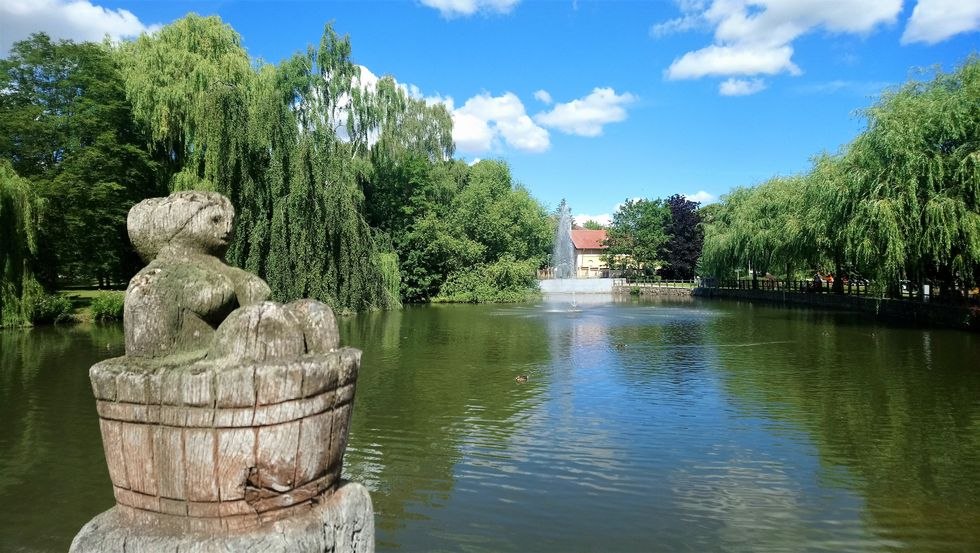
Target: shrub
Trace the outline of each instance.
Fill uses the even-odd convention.
[[[439,303],[515,303],[529,301],[538,296],[536,275],[537,263],[533,260],[516,260],[507,255],[496,262],[477,266],[473,268],[451,274],[441,289],[439,294],[433,301]]]
[[[91,300],[90,309],[92,318],[97,321],[104,321],[121,320],[123,317],[125,292],[100,292]]]
[[[71,320],[71,316],[73,307],[71,300],[67,297],[62,295],[41,292],[28,296],[25,300],[27,316],[32,324],[47,324],[65,322]]]

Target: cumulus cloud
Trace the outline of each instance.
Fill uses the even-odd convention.
[[[551,104],[553,100],[551,96],[547,91],[543,90],[539,90],[534,93],[534,97],[541,102],[545,104]]]
[[[703,14],[707,4],[706,0],[679,0],[677,3],[683,15],[681,17],[652,25],[650,29],[650,36],[659,37],[700,28],[706,24]]]
[[[617,94],[613,88],[595,88],[588,96],[565,103],[556,104],[552,110],[535,115],[535,120],[542,125],[570,134],[592,137],[601,135],[605,124],[622,121],[627,117],[625,106],[635,101],[636,97],[629,93]]]
[[[680,3],[683,17],[653,26],[653,34],[680,31],[702,26],[714,29],[714,42],[706,47],[686,53],[674,60],[664,74],[669,80],[694,79],[710,76],[745,76],[787,74],[798,75],[802,70],[792,61],[794,41],[802,35],[819,30],[831,33],[869,34],[879,26],[895,22],[902,8],[902,0],[714,0],[710,3],[685,0]],[[720,91],[743,89],[736,84],[720,87]]]
[[[689,194],[682,194],[687,200],[700,203],[703,205],[711,203],[717,201],[717,197],[709,192],[702,190],[697,191],[697,192]]]
[[[420,0],[423,5],[437,9],[444,17],[451,18],[461,16],[469,16],[479,12],[490,13],[494,12],[499,13],[507,13],[521,0]]]
[[[766,74],[770,75],[787,72],[796,76],[802,72],[791,60],[793,48],[787,45],[774,48],[766,46],[743,45],[731,46],[721,46],[713,45],[699,50],[687,53],[673,62],[667,71],[667,78],[672,79],[695,79],[706,76],[748,75]]]
[[[742,79],[730,78],[720,84],[719,89],[720,94],[726,96],[735,96],[752,95],[765,89],[767,85],[763,79]]]
[[[919,0],[914,8],[901,40],[903,44],[919,42],[934,44],[947,39],[957,34],[980,30],[980,2],[966,0]]]
[[[521,151],[536,153],[546,151],[550,146],[550,138],[548,132],[539,126],[527,115],[524,105],[515,94],[508,92],[500,96],[495,96],[485,93],[470,98],[460,107],[456,109],[451,98],[444,100],[452,115],[454,126],[453,135],[456,146],[461,152],[476,153],[487,152],[497,148],[502,144]]]
[[[114,40],[133,37],[145,32],[153,32],[159,25],[146,25],[128,10],[120,9],[114,10],[95,5],[87,0],[1,0],[0,5],[0,56],[6,56],[13,43],[24,39],[34,32],[45,32],[54,39],[69,39],[79,41],[100,41],[107,35]]]

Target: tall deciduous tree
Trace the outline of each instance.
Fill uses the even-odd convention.
[[[625,270],[630,272],[643,271],[650,273],[667,263],[662,256],[663,249],[669,238],[666,229],[671,216],[669,207],[660,199],[654,200],[641,199],[639,200],[626,200],[614,214],[612,223],[607,234],[607,251],[606,256],[609,267]]]
[[[32,180],[51,214],[39,230],[41,244],[40,276],[51,287],[58,278],[95,280],[102,284],[123,282],[138,268],[125,231],[126,212],[132,204],[158,191],[155,167],[145,147],[145,140],[134,125],[117,61],[107,45],[66,41],[54,42],[41,33],[15,44],[8,59],[0,60],[0,126],[6,131],[0,139],[0,155],[10,158],[21,175]]]
[[[703,233],[699,211],[699,203],[687,200],[684,196],[675,194],[667,198],[665,202],[670,211],[670,220],[666,228],[668,239],[662,252],[662,257],[666,262],[666,266],[662,272],[665,277],[687,279],[693,278],[698,259],[701,253],[703,242]]]

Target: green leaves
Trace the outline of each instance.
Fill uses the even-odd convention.
[[[156,167],[133,120],[116,57],[104,44],[55,42],[40,34],[16,44],[9,58],[0,62],[0,125],[12,133],[0,139],[0,154],[11,159],[22,175],[31,180],[49,215],[41,219],[37,230],[43,247],[39,252],[38,275],[49,288],[59,279],[124,283],[135,270],[135,259],[125,234],[126,211],[134,202],[159,191],[154,171]]]
[[[0,160],[0,327],[21,326],[31,323],[30,295],[40,288],[33,276],[33,265],[37,251],[37,232],[40,201],[28,181],[19,177],[7,160]]]
[[[738,189],[726,197],[706,226],[703,269],[721,277],[748,263],[763,271],[773,263],[837,271],[844,267],[886,283],[902,277],[918,281],[932,280],[950,292],[958,282],[963,288],[973,286],[980,278],[980,235],[977,224],[980,213],[980,60],[973,56],[952,74],[937,72],[932,81],[914,81],[884,93],[880,101],[866,111],[869,127],[837,156],[817,156],[810,172],[798,177],[773,179],[753,189]]]
[[[626,200],[615,213],[607,235],[607,262],[610,268],[617,268],[632,272],[641,271],[652,271],[667,263],[661,256],[662,251],[669,238],[666,227],[671,220],[670,208],[661,199],[653,200]]]

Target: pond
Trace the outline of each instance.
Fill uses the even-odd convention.
[[[959,331],[927,330],[875,324],[850,314],[777,308],[725,301],[643,302],[632,300],[587,303],[581,299],[517,306],[424,306],[342,320],[343,342],[365,350],[344,473],[371,488],[375,506],[378,551],[980,551],[980,336]],[[121,328],[115,325],[0,332],[0,551],[64,551],[81,524],[113,504],[86,369],[98,359],[122,354]]]

